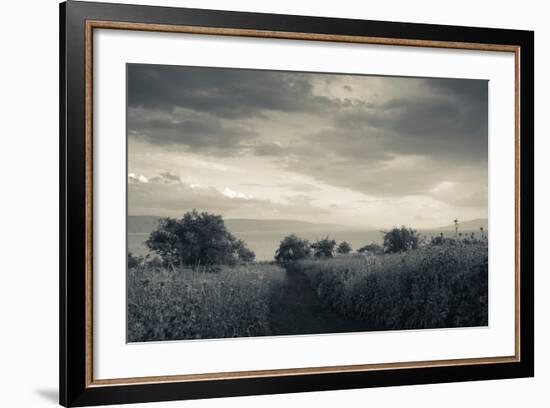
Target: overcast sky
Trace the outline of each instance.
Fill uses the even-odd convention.
[[[487,217],[488,85],[487,81],[390,77],[128,64],[128,208],[131,215],[179,216],[193,208],[221,214],[226,218],[284,219],[382,227],[404,224],[419,228],[449,225],[455,217],[464,220]]]

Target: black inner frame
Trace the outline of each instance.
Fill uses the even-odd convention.
[[[527,377],[534,376],[534,32],[527,31],[311,17],[145,6],[69,1],[60,5],[60,248],[60,403],[65,406],[78,406],[128,403],[344,389]],[[520,123],[521,145],[519,155],[521,169],[519,198],[521,203],[520,224],[520,349],[521,361],[510,363],[475,364],[349,372],[161,383],[85,387],[86,305],[85,260],[85,20],[96,20],[183,25],[311,33],[509,45],[520,46]]]

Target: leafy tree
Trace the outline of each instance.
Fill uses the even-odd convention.
[[[417,249],[420,243],[420,236],[416,230],[403,226],[400,228],[394,227],[393,229],[387,232],[384,232],[384,251],[388,253],[404,252],[410,250]]]
[[[371,243],[364,246],[358,249],[357,252],[362,253],[369,252],[367,253],[376,254],[383,253],[384,249],[381,245],[375,243]]]
[[[312,248],[314,252],[314,256],[318,258],[332,258],[336,244],[335,240],[331,239],[330,240],[328,236],[323,239],[317,241],[311,244],[311,248]]]
[[[235,243],[235,248],[238,259],[243,262],[250,262],[254,261],[255,257],[255,253],[247,247],[243,240],[237,240]]]
[[[225,224],[221,216],[193,210],[184,214],[181,219],[165,218],[161,219],[156,230],[152,231],[145,244],[152,251],[159,255],[165,263],[172,266],[189,266],[196,268],[203,266],[208,268],[214,265],[227,264],[233,264],[240,260],[249,261],[254,259],[254,253],[248,249],[243,241],[237,239],[226,229]]]
[[[311,250],[309,240],[299,238],[295,233],[284,238],[280,243],[279,247],[276,251],[275,256],[275,260],[279,263],[286,263],[298,260],[307,258],[311,256]]]
[[[352,247],[351,246],[347,241],[343,241],[338,245],[337,249],[337,253],[342,254],[347,254],[351,252],[352,251]]]

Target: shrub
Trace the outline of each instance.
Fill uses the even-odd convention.
[[[254,261],[255,257],[255,253],[247,247],[245,243],[241,240],[237,240],[235,243],[235,248],[238,259],[243,262],[250,262]]]
[[[314,256],[317,258],[332,258],[336,244],[335,240],[331,239],[327,236],[328,237],[318,240],[311,244],[311,249],[312,248],[314,252]]]
[[[393,229],[387,232],[384,232],[384,236],[383,240],[384,251],[388,253],[394,253],[417,249],[420,243],[420,237],[416,230],[403,226],[400,228],[394,227]]]
[[[302,259],[307,258],[311,256],[311,251],[310,244],[308,240],[299,238],[294,233],[284,238],[280,243],[279,247],[276,251],[275,256],[275,260],[279,263],[284,264]]]
[[[447,245],[487,245],[488,240],[486,235],[482,233],[481,237],[479,239],[473,231],[469,234],[465,235],[461,233],[457,233],[457,238],[453,238],[445,237],[443,233],[441,233],[437,236],[432,236],[429,241],[428,244],[432,246]]]
[[[488,257],[487,244],[481,241],[474,244],[456,243],[422,247],[416,250],[401,253],[383,254],[367,258],[361,257],[341,257],[322,261],[314,260],[301,261],[292,265],[293,271],[306,273],[322,304],[344,315],[364,322],[367,330],[411,329],[484,326],[488,324]]]
[[[193,210],[184,214],[181,219],[165,218],[161,219],[156,230],[152,231],[145,244],[152,251],[159,255],[162,260],[173,268],[181,266],[190,266],[195,269],[201,267],[211,268],[215,265],[231,265],[240,260],[247,261],[254,259],[254,253],[248,249],[243,241],[237,239],[227,231],[225,224],[221,216]]]
[[[352,251],[352,247],[351,246],[347,241],[343,241],[338,245],[337,249],[337,253],[342,254],[347,254],[351,252]]]

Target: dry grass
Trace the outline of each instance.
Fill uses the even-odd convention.
[[[269,306],[272,298],[280,293],[285,278],[285,271],[278,266],[269,264],[252,264],[233,267],[223,267],[221,271],[214,273],[197,272],[187,269],[171,270],[141,265],[128,270],[128,338],[129,342],[254,336],[269,335],[270,331],[268,323]]]
[[[305,273],[323,304],[346,316],[365,321],[369,329],[376,330],[479,326],[488,325],[488,256],[486,240],[470,244],[459,243],[429,246],[399,254],[385,254],[368,256],[356,255],[324,260],[311,260],[301,261],[292,266],[293,271]]]

